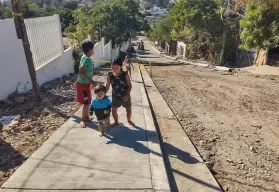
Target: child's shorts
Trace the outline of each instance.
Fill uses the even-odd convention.
[[[121,98],[117,99],[119,98],[113,98],[112,101],[112,108],[118,108],[122,106],[125,108],[131,108],[132,104],[131,103],[131,98],[130,95],[128,101],[125,101]]]
[[[97,121],[99,122],[103,122],[111,117],[110,116],[109,114],[107,115],[105,116],[107,117],[98,118],[97,116]]]
[[[78,103],[82,104],[89,105],[92,99],[91,92],[90,84],[81,84],[77,82],[76,83],[76,91]]]

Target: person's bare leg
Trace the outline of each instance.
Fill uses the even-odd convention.
[[[112,126],[117,126],[119,124],[118,119],[118,117],[117,108],[112,108],[112,113],[114,120],[114,122]]]
[[[102,137],[104,133],[103,128],[103,122],[98,122],[98,126],[100,133],[101,138]]]
[[[126,108],[127,116],[127,120],[130,125],[134,125],[134,124],[131,120],[132,112],[131,108]]]
[[[107,130],[108,133],[109,131],[111,126],[110,122],[110,118],[107,118],[105,121],[106,126]]]
[[[132,79],[131,72],[131,67],[128,71],[130,78],[131,79]]]
[[[86,127],[85,122],[89,120],[90,119],[89,116],[88,111],[89,113],[89,105],[83,105],[82,114],[82,120],[80,122],[80,126],[81,128],[85,128]]]

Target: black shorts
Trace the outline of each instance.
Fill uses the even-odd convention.
[[[97,117],[97,121],[100,122],[102,122],[110,118],[110,114],[108,114],[108,115],[100,117]]]
[[[125,108],[131,108],[132,104],[131,103],[131,98],[130,95],[128,101],[125,101],[121,98],[113,98],[112,101],[112,108],[118,108],[122,106]]]
[[[109,118],[110,116],[110,109],[109,112],[108,109],[95,109],[95,115],[97,118],[98,122],[101,122]],[[106,111],[108,111],[108,112],[106,115],[105,112]]]

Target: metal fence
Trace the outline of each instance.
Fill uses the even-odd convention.
[[[62,39],[62,35],[59,17],[59,15],[52,15],[54,16],[36,18],[26,19],[24,20],[31,49],[33,55],[33,59],[36,70],[37,69],[44,65],[56,57],[64,52],[64,48]]]

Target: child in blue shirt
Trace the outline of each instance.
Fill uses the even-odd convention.
[[[94,111],[98,121],[98,127],[100,132],[100,136],[103,136],[104,133],[103,128],[103,123],[104,121],[108,130],[110,127],[110,115],[112,104],[108,97],[106,95],[106,87],[103,85],[98,85],[94,90],[95,96],[92,100],[91,104],[89,107],[90,116],[91,114],[92,116]]]

